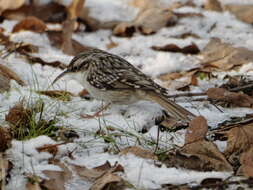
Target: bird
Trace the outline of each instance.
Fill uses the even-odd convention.
[[[126,60],[117,55],[99,49],[93,48],[80,53],[75,56],[65,70],[52,81],[52,85],[61,78],[66,75],[69,75],[83,86],[93,98],[104,101],[108,103],[117,104],[129,105],[137,102],[143,100],[154,102],[160,104],[170,116],[177,120],[189,123],[195,116],[194,114],[169,99],[167,89],[154,82],[151,78],[145,74]]]

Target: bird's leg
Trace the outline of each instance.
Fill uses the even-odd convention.
[[[108,108],[111,104],[112,103],[110,103],[106,104],[104,107],[102,103],[102,108],[101,106],[100,110],[93,114],[92,115],[88,114],[81,114],[80,116],[83,118],[88,119],[92,119],[92,118],[105,116],[108,114],[103,114],[102,112]]]

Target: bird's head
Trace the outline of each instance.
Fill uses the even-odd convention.
[[[54,81],[53,80],[52,85],[57,81],[64,76],[68,74],[70,74],[76,78],[75,76],[79,75],[80,73],[85,71],[88,70],[89,66],[93,56],[97,53],[101,51],[102,50],[95,49],[91,49],[84,52],[80,53],[73,58],[68,66],[66,70],[56,77]]]

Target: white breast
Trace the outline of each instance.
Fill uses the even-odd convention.
[[[96,88],[89,84],[89,83],[87,80],[87,72],[85,72],[81,71],[83,72],[74,73],[70,75],[71,77],[72,78],[77,81],[88,91],[90,95],[96,99],[119,104],[131,104],[136,102],[140,99],[134,95],[131,91],[125,90],[115,91],[114,89],[113,91],[107,90],[107,91]]]

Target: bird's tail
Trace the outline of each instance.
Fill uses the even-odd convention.
[[[192,120],[195,116],[195,115],[179,105],[174,102],[170,100],[169,99],[165,93],[161,93],[152,92],[148,93],[147,94],[147,99],[151,101],[155,102],[159,104],[164,108],[165,108],[169,115],[179,120],[188,122]]]

